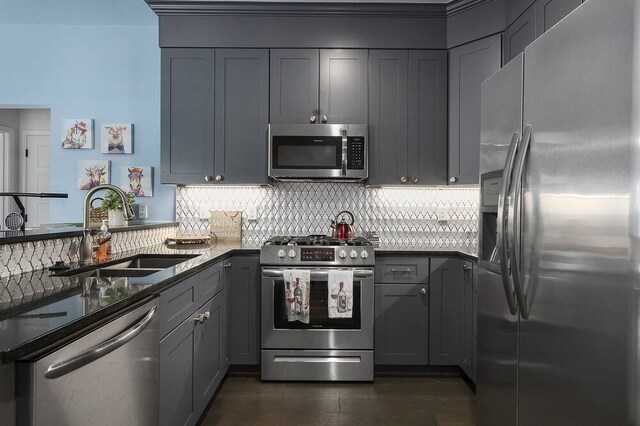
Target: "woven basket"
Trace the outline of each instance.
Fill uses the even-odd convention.
[[[94,223],[102,223],[103,220],[107,220],[108,218],[108,210],[100,208],[95,208],[91,207],[89,212],[89,216],[90,222]]]

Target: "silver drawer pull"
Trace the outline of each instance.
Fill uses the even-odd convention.
[[[357,356],[330,357],[292,356],[274,356],[274,362],[287,363],[287,362],[296,363],[361,363],[361,357]]]
[[[410,273],[415,271],[411,269],[398,269],[392,268],[391,271],[393,273]]]
[[[193,318],[194,321],[196,321],[201,324],[203,323],[210,318],[210,311],[207,311],[201,314],[200,314]]]

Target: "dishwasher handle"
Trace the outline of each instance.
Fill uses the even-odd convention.
[[[152,320],[157,310],[157,306],[154,306],[139,322],[115,336],[66,360],[52,364],[44,374],[45,378],[50,379],[55,379],[65,375],[106,355],[110,353],[129,342],[145,330]]]

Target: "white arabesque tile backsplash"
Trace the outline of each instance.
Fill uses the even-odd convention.
[[[330,221],[341,210],[350,210],[356,218],[355,227],[358,232],[375,230],[379,234],[382,247],[392,249],[454,250],[472,254],[477,254],[479,189],[472,188],[367,188],[360,184],[348,183],[300,182],[275,182],[273,187],[178,187],[176,197],[176,213],[180,233],[186,235],[209,234],[209,211],[214,210],[243,210],[242,241],[244,245],[258,247],[269,237],[275,235],[329,234]],[[257,220],[249,222],[246,213],[250,209],[255,209]]]

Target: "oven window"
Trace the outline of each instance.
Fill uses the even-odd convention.
[[[285,297],[284,280],[274,280],[274,329],[337,329],[356,330],[361,328],[361,283],[355,279],[353,283],[353,295],[352,318],[329,318],[327,281],[313,281],[310,286],[311,290],[309,302],[310,307],[309,324],[306,324],[299,321],[288,321]]]
[[[276,169],[338,169],[341,167],[342,154],[342,141],[341,137],[312,137],[308,136],[304,137],[292,136],[273,136],[272,167]]]

